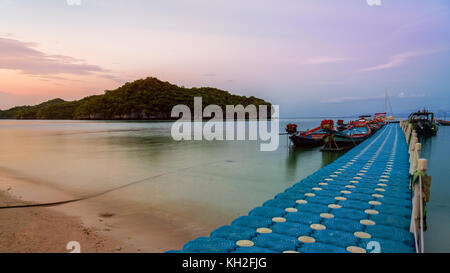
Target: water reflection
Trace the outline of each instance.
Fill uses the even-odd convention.
[[[450,229],[450,186],[449,179],[450,173],[448,165],[448,157],[450,153],[450,127],[440,126],[437,136],[421,140],[422,144],[422,158],[428,159],[428,173],[432,178],[430,201],[427,205],[427,223],[428,229],[425,235],[425,252],[450,252],[450,237],[448,233]]]
[[[305,147],[300,149],[291,147],[287,152],[286,161],[286,177],[291,180],[292,180],[296,179],[296,175],[298,172],[298,168],[299,170],[302,166],[302,159],[309,158],[314,154],[320,153],[320,150],[317,148],[309,148]]]
[[[147,177],[159,177],[107,195],[113,203],[119,200],[134,204],[133,211],[142,211],[158,209],[167,211],[167,215],[188,215],[193,221],[213,223],[219,225],[227,224],[238,215],[246,214],[251,208],[260,205],[268,199],[337,158],[339,154],[321,153],[320,148],[288,150],[286,138],[281,136],[279,149],[272,152],[261,152],[259,141],[188,141],[176,142],[170,137],[171,122],[103,122],[81,121],[0,121],[0,167],[7,169],[50,185],[59,187],[79,195],[91,194],[126,184]],[[286,124],[292,122],[300,124],[300,129],[312,128],[320,124],[320,119],[308,119],[306,120],[283,120],[280,124],[281,132]]]
[[[332,152],[330,151],[323,151],[322,154],[322,167],[323,167],[330,164],[340,157],[346,153],[345,151]]]

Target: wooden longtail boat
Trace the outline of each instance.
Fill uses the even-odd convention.
[[[410,124],[412,125],[412,129],[416,131],[419,137],[433,136],[437,134],[438,130],[438,127],[436,123],[435,124],[434,113],[430,112],[429,112],[425,109],[422,111],[420,111],[410,114],[409,119]]]
[[[328,135],[330,131],[334,130],[334,124],[333,120],[323,120],[320,126],[314,129],[303,132],[299,132],[290,136],[292,142],[296,148],[301,147],[316,147],[324,145],[324,138]]]
[[[384,126],[384,122],[380,122],[374,119],[369,121],[368,120],[367,124],[370,128],[372,132],[370,133],[374,134],[375,133]]]
[[[386,113],[376,113],[374,116],[373,120],[374,122],[378,122],[381,126],[382,128],[386,123]]]
[[[444,120],[438,120],[436,121],[440,124],[438,125],[445,126],[450,126],[450,121]]]
[[[386,113],[375,113],[374,116],[374,121],[375,119],[378,120],[383,121],[383,123],[386,119]]]
[[[349,128],[350,127],[349,125],[344,123],[344,120],[338,120],[337,123],[337,131],[343,131]]]
[[[372,134],[376,133],[381,127],[381,125],[377,123],[368,123],[368,127],[370,127],[371,131]]]
[[[370,137],[372,133],[372,129],[368,125],[366,120],[359,120],[351,123],[351,127],[346,130],[341,132],[337,131],[331,131],[329,135],[325,138],[325,145],[322,151],[339,151],[348,149],[353,147]]]

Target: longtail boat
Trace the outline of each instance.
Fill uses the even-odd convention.
[[[372,132],[370,133],[374,134],[375,133],[385,125],[385,122],[383,121],[378,120],[375,118],[367,122],[367,124],[370,128]]]
[[[337,131],[330,131],[328,135],[325,140],[325,145],[322,151],[339,151],[348,149],[353,147],[357,145],[371,136],[372,130],[369,126],[366,120],[362,119],[350,123],[351,127],[341,132]]]
[[[349,128],[350,127],[349,125],[344,123],[344,120],[338,120],[337,123],[337,130],[339,131],[343,131]]]
[[[297,129],[297,124],[289,123],[291,124],[287,124],[286,128],[285,131],[286,129],[286,134],[290,135],[294,134],[298,132]]]
[[[386,112],[382,113],[375,113],[374,116],[374,120],[375,118],[378,119],[383,120],[383,122],[386,118]]]
[[[376,113],[374,116],[373,121],[379,122],[378,123],[382,126],[384,126],[386,123],[386,113]]]
[[[450,126],[450,121],[444,120],[438,120],[436,121],[440,124],[438,125],[445,126]]]
[[[371,121],[370,120],[367,124],[369,128],[370,126],[371,132],[372,134],[376,133],[382,126],[377,122]]]
[[[302,132],[299,132],[290,136],[290,138],[295,147],[316,147],[324,145],[324,139],[329,133],[329,132],[334,130],[334,124],[333,120],[323,120],[320,126],[314,129]]]
[[[435,121],[434,117],[434,113],[430,112],[429,112],[425,109],[422,111],[420,111],[410,114],[409,119],[410,124],[412,125],[412,129],[416,131],[419,137],[423,137],[436,135],[438,131],[438,127]]]

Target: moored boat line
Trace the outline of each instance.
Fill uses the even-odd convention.
[[[321,151],[340,151],[349,149],[359,144],[371,136],[386,124],[384,113],[377,113],[373,119],[367,119],[372,116],[368,115],[361,116],[358,120],[345,124],[343,120],[338,120],[336,128],[333,120],[323,120],[320,126],[314,129],[301,132],[293,131],[294,125],[297,129],[297,125],[293,124],[289,124],[285,131],[290,134],[290,138],[295,148],[306,147],[313,147],[324,146]]]
[[[334,130],[334,124],[333,120],[323,120],[320,126],[314,129],[303,132],[297,132],[291,135],[290,138],[293,143],[295,147],[312,147],[323,146],[325,143],[325,139],[327,135],[328,135],[330,131]]]
[[[365,120],[360,120],[351,124],[349,128],[341,132],[335,131],[330,132],[325,141],[325,145],[322,151],[339,151],[351,148],[359,144],[368,138],[372,135],[372,129],[370,128]]]
[[[442,126],[450,126],[450,121],[444,120],[437,120],[438,124]]]

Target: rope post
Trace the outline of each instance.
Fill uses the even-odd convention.
[[[415,147],[416,155],[416,164],[418,164],[418,160],[419,160],[421,154],[422,144],[420,143],[416,143]]]
[[[414,129],[411,135],[410,143],[409,144],[409,148],[410,150],[414,147],[418,140],[417,138],[417,134],[415,130]]]
[[[407,128],[406,135],[407,142],[409,145],[411,135],[412,127],[411,123],[409,123]]]
[[[418,162],[418,167],[417,167],[419,171],[426,173],[427,169],[427,159],[419,159]]]
[[[409,159],[410,167],[409,171],[410,175],[413,175],[416,169],[414,165],[415,157],[415,145],[411,145],[410,145],[409,152]],[[411,142],[411,144],[415,141],[414,137]]]
[[[417,135],[416,130],[412,129],[412,125],[411,127],[410,140],[415,136]]]
[[[410,142],[409,146],[409,150],[411,154],[411,151],[414,151],[415,146],[418,141],[417,137],[413,135]]]
[[[420,157],[420,154],[422,145],[421,143],[417,143],[417,138],[413,139],[413,142],[416,142],[414,146],[412,146],[412,150],[410,152],[410,173],[412,176],[417,169],[418,167],[418,161]]]
[[[424,230],[423,221],[423,189],[422,180],[420,176],[420,227],[421,247],[421,253],[424,253],[424,243],[423,228]],[[427,169],[427,160],[425,159],[419,159],[418,166],[418,170],[422,172],[426,173]]]
[[[406,124],[405,125],[405,137],[406,137],[409,124],[410,123]]]

